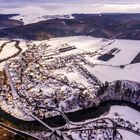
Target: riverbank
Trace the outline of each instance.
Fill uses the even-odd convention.
[[[140,112],[140,108],[134,104],[126,101],[121,101],[114,100],[110,101],[103,102],[97,107],[93,107],[70,113],[68,113],[66,114],[71,121],[78,122],[90,119],[98,118],[100,116],[109,111],[111,106],[119,105],[120,106],[127,106],[136,110]],[[1,117],[3,121],[4,120],[11,122],[15,125],[21,125],[25,126],[27,125],[29,127],[31,125],[37,126],[37,128],[40,124],[36,121],[24,121],[16,118],[12,116],[4,111],[0,109],[0,119]],[[54,116],[56,117],[46,118],[48,119],[43,119],[43,121],[53,127],[60,126],[64,125],[65,123],[64,119],[60,116]]]
[[[70,121],[77,122],[82,122],[86,120],[92,120],[96,119],[100,117],[104,117],[110,115],[111,108],[115,107],[116,106],[120,107],[122,111],[125,107],[132,109],[134,109],[134,111],[140,112],[140,108],[136,105],[132,103],[126,101],[122,101],[112,100],[113,101],[108,101],[100,103],[101,104],[97,107],[93,107],[86,109],[80,110],[82,111],[77,111],[72,113],[68,113],[66,114]],[[37,132],[38,130],[41,131],[45,131],[45,129],[41,124],[36,121],[26,121],[20,120],[12,116],[4,111],[0,109],[0,121],[1,121],[6,124],[11,126],[14,127],[18,128],[18,129],[30,132]],[[50,126],[55,127],[59,127],[65,125],[65,123],[64,119],[60,116],[56,116],[51,118],[45,119],[42,120]],[[12,138],[14,139],[15,136],[12,136],[14,135],[6,131],[0,131],[1,136],[3,139],[4,140],[8,140]],[[17,140],[17,138],[15,139]]]

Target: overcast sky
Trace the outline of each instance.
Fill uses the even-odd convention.
[[[9,8],[22,7],[28,5],[37,6],[41,5],[45,4],[43,5],[54,4],[133,4],[131,5],[135,4],[139,4],[140,6],[140,0],[0,0],[0,8],[7,8],[11,7]]]
[[[128,3],[132,3],[130,4],[136,3],[134,4],[140,3],[140,0],[0,0],[0,2],[5,3],[10,2],[14,3],[19,2],[27,2],[32,3],[30,2],[36,3],[40,2],[49,3],[77,3],[82,2],[85,3],[83,2],[88,3],[101,3],[99,4],[106,3],[126,3],[124,4]]]
[[[11,13],[26,14],[30,13],[35,14],[39,14],[41,15],[45,13],[46,14],[61,14],[80,13],[102,13],[104,12],[109,13],[107,12],[114,13],[118,12],[127,13],[140,13],[140,0],[0,0],[0,11],[1,15],[3,13],[9,14]]]

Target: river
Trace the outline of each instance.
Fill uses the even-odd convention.
[[[116,101],[107,101],[100,104],[101,105],[97,107],[93,107],[79,111],[73,112],[75,113],[70,113],[66,114],[71,121],[78,122],[85,120],[90,119],[96,118],[109,111],[111,106],[117,105],[122,106],[127,106],[136,110],[140,112],[140,108],[134,104],[129,102],[123,101],[118,101],[114,100]],[[8,125],[24,130],[32,131],[43,130],[45,129],[36,121],[32,121],[28,122],[29,121],[24,121],[17,119],[14,117],[13,117],[2,110],[0,108],[0,121],[1,121],[6,124],[10,124]],[[51,126],[55,127],[64,125],[65,123],[64,119],[60,116],[56,116],[56,117],[45,119],[44,118],[44,122],[45,122]],[[0,140],[11,140],[16,138],[15,137],[14,135],[9,133],[10,132],[5,131],[2,129],[0,129]],[[19,139],[17,138],[15,139],[17,140]],[[22,139],[20,138],[19,138],[20,140]]]

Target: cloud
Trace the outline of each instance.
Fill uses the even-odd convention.
[[[11,2],[9,3],[13,2],[11,3],[18,3],[16,2],[21,3],[22,2],[23,3],[27,3],[25,2],[30,3],[38,3],[42,2],[47,3],[86,3],[84,4],[89,3],[100,3],[98,4],[107,3],[122,3],[126,4],[129,3],[133,3],[137,4],[140,3],[140,1],[138,0],[0,0],[0,2],[4,3],[7,2],[5,3]]]
[[[36,15],[59,15],[77,13],[119,13],[117,12],[126,13],[139,13],[140,11],[140,4],[132,4],[134,5],[128,4],[94,4],[83,4],[79,3],[81,4],[74,4],[76,5],[70,4],[51,4],[33,5],[29,5],[18,7],[3,8],[1,9],[1,13],[10,14],[14,13],[18,13],[24,15],[24,14],[29,15],[27,14]]]
[[[18,13],[22,14],[30,12],[32,12],[32,14],[41,14],[41,16],[44,12],[47,15],[56,14],[61,14],[80,13],[94,13],[111,12],[109,13],[120,12],[124,13],[128,12],[135,13],[140,13],[140,0],[117,0],[114,2],[115,0],[0,0],[0,13]]]

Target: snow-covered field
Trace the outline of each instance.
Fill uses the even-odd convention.
[[[123,137],[123,140],[139,140],[140,138],[140,136],[133,134],[135,133],[128,132],[124,130],[118,130]]]
[[[15,42],[11,42],[13,43],[6,44],[1,53],[0,54],[0,59],[2,59],[6,58],[15,53],[16,53],[17,49],[13,46],[15,46]]]
[[[67,16],[63,15],[49,15],[35,14],[22,14],[15,16],[10,19],[19,20],[20,20],[24,22],[24,25],[34,23],[41,21],[52,19],[59,18],[63,18],[70,19],[75,18],[71,15],[65,15]],[[26,9],[30,11],[30,9],[35,9],[36,11],[36,8],[34,7],[29,7],[29,10],[28,8]]]
[[[121,80],[128,80],[138,82],[140,82],[140,77],[139,73],[140,69],[140,63],[136,63],[138,64],[133,64],[129,65],[122,69],[118,67],[106,66],[101,66],[99,65],[98,67],[98,65],[93,69],[88,68],[88,70],[93,72],[101,81],[106,82],[104,81],[108,81],[112,82],[110,81]]]
[[[109,52],[111,49],[115,48],[117,48],[121,51],[120,52],[115,54],[115,57],[106,62],[103,63],[103,61],[100,61],[100,60],[96,62],[103,64],[118,65],[122,65],[129,64],[135,57],[140,51],[140,41],[130,40],[126,40],[116,39],[114,43],[110,45],[105,48],[106,50],[102,53]]]
[[[128,120],[132,123],[136,125],[134,126],[140,127],[140,121],[139,116],[140,118],[140,113],[137,111],[131,108],[126,106],[121,106],[115,105],[111,107],[110,110],[107,115],[103,116],[105,117],[112,118],[114,119],[119,117],[125,120]],[[118,115],[117,116],[115,115],[117,112]]]

